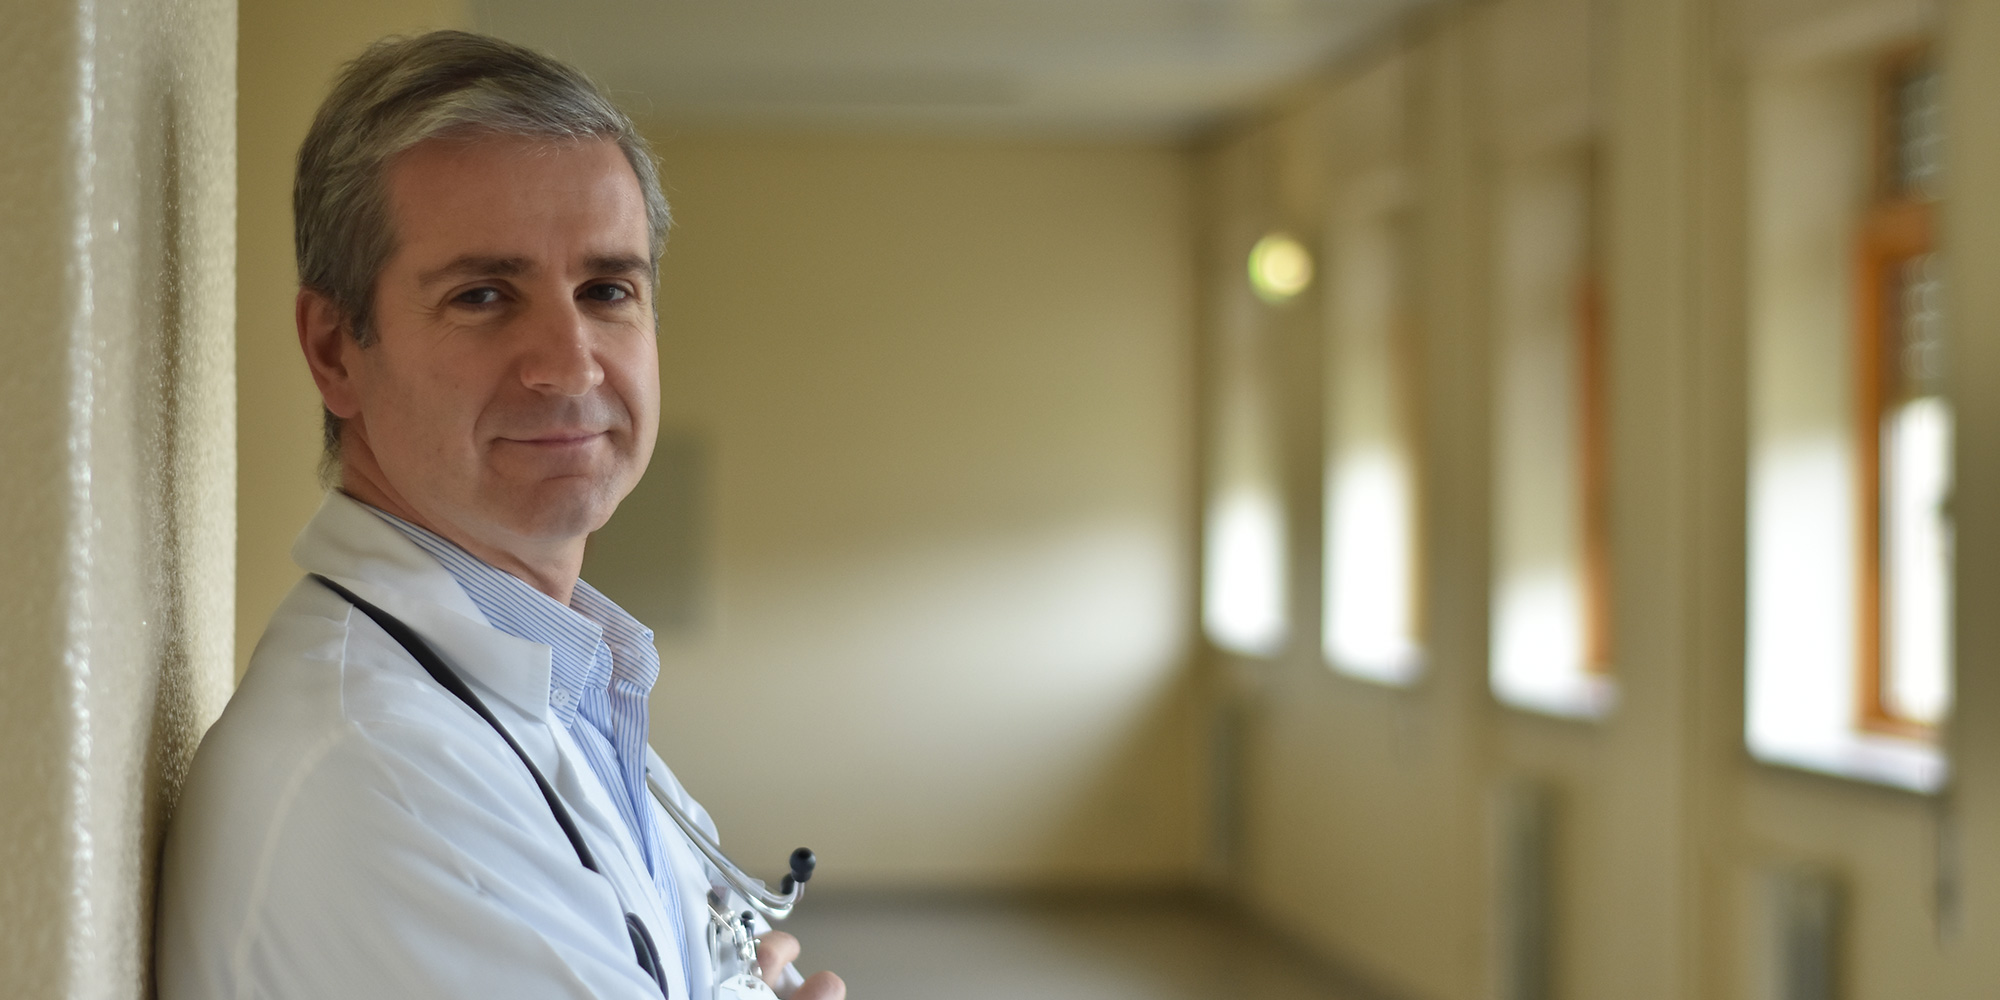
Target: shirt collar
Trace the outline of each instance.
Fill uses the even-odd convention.
[[[654,644],[655,633],[586,581],[579,579],[573,591],[571,606],[574,611],[601,626],[603,639],[612,651],[615,664],[613,674],[619,680],[632,682],[649,690],[657,680],[660,667],[657,648]]]
[[[660,673],[652,632],[603,594],[579,578],[573,590],[571,604],[566,606],[514,576],[490,565],[439,534],[372,507],[372,511],[437,560],[494,628],[514,637],[545,646],[550,650],[548,706],[566,726],[573,724],[584,699],[592,691],[605,691],[614,680],[634,686],[641,694],[649,693]]]

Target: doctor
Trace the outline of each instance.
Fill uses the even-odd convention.
[[[462,32],[380,42],[345,69],[302,146],[295,192],[299,340],[326,409],[329,453],[339,481],[292,551],[299,566],[408,624],[511,732],[521,755],[348,597],[307,576],[270,622],[237,695],[202,744],[172,826],[162,872],[157,968],[162,998],[615,998],[707,1000],[716,980],[703,936],[717,879],[645,791],[649,772],[705,827],[709,822],[647,746],[647,700],[660,669],[649,631],[578,578],[585,543],[646,470],[659,410],[654,281],[669,219],[648,149],[629,121],[576,71],[525,49]],[[767,933],[757,959],[764,980],[795,1000],[841,1000],[845,986],[829,972],[798,981],[795,939]],[[572,818],[580,844],[563,831],[524,756]],[[656,946],[655,968],[641,967],[634,918]]]

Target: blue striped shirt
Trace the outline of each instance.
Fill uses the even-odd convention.
[[[509,635],[548,646],[552,650],[550,707],[580,748],[641,850],[667,910],[680,922],[655,814],[649,805],[644,773],[649,724],[647,700],[661,670],[652,632],[583,580],[578,580],[568,607],[430,531],[372,507],[371,509],[435,558],[454,578],[492,626]]]

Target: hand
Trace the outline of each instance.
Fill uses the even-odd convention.
[[[760,974],[766,983],[776,989],[785,967],[796,959],[800,952],[800,944],[797,938],[785,932],[771,931],[759,937],[757,960]],[[801,986],[789,994],[788,1000],[845,1000],[845,984],[839,977],[830,971],[823,971],[806,978]]]

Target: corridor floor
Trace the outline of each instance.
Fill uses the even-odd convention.
[[[1334,984],[1332,974],[1284,946],[1186,899],[1062,901],[885,896],[851,897],[830,894],[807,898],[784,929],[798,935],[806,947],[799,964],[803,970],[833,969],[844,977],[852,1000],[1127,1000],[1372,1000],[1370,994]]]

